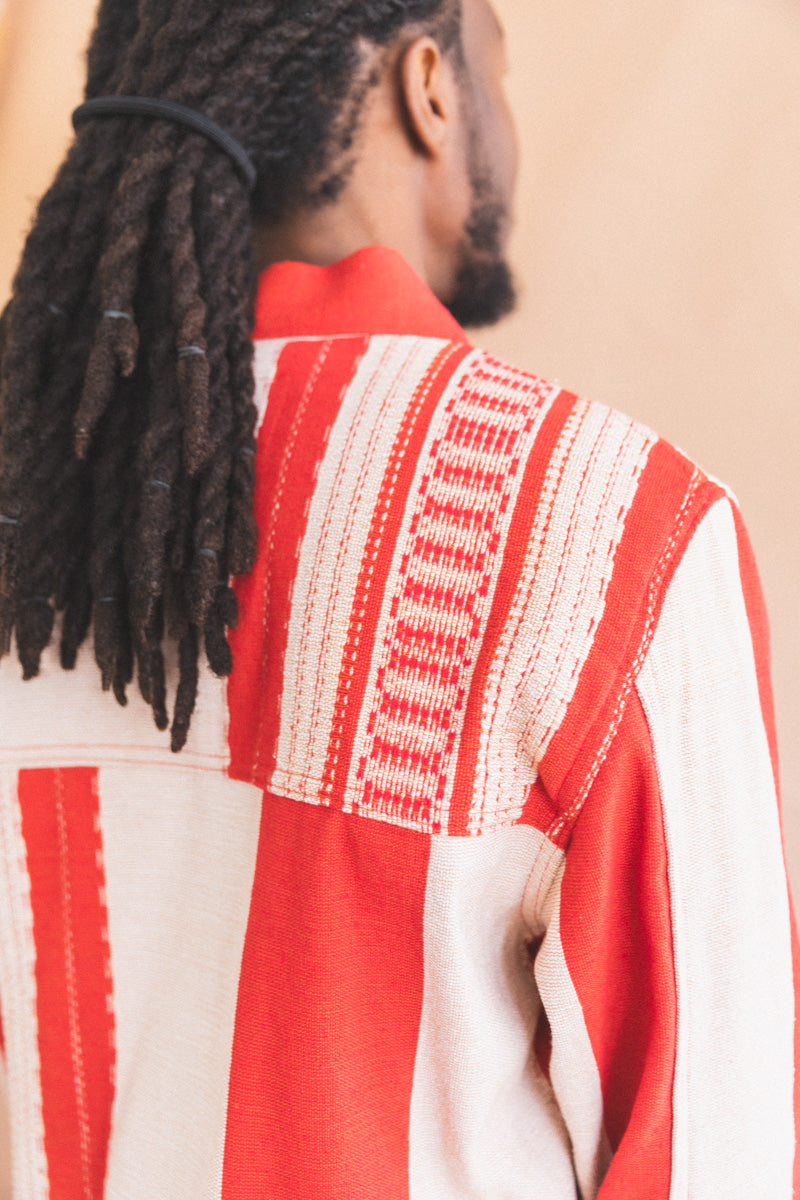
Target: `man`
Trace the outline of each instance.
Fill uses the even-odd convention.
[[[26,679],[4,658],[0,742],[0,986],[18,1196],[241,1197],[448,1200],[657,1200],[792,1196],[795,1156],[793,931],[780,836],[763,604],[745,532],[730,495],[647,429],[472,349],[459,324],[495,320],[514,299],[506,255],[516,144],[502,88],[504,37],[488,2],[124,5],[105,0],[99,14],[75,148],[39,213],[3,329],[2,604],[7,645],[13,631]],[[250,368],[250,184],[261,265],[255,308],[255,393]],[[104,697],[82,642],[90,625],[103,684],[123,700],[135,666],[141,692],[123,710]],[[61,665],[50,643],[55,610],[61,611]],[[170,748],[161,732],[176,688]],[[196,663],[201,639],[217,679]]]

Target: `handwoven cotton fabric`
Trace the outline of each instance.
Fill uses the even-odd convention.
[[[258,564],[236,587],[241,610],[230,680],[204,675],[186,750],[175,756],[137,695],[123,710],[101,692],[89,646],[72,674],[61,671],[51,647],[38,680],[23,683],[10,657],[0,664],[0,989],[16,1195],[21,1200],[254,1200],[791,1200],[795,1166],[795,943],[782,849],[765,612],[747,535],[731,494],[644,426],[478,351],[398,254],[374,247],[328,268],[283,262],[263,274],[256,313]]]

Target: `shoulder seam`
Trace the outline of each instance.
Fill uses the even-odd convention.
[[[547,831],[547,837],[556,842],[563,838],[564,831],[577,820],[600,770],[607,757],[622,720],[627,704],[652,642],[658,622],[665,579],[671,574],[670,569],[677,559],[679,548],[687,544],[686,532],[698,524],[717,502],[731,502],[731,498],[721,486],[695,467],[684,496],[671,537],[666,544],[648,584],[645,622],[636,651],[618,689],[617,696],[605,733],[589,768],[583,778],[578,794],[564,810],[559,804],[560,812]],[[705,503],[699,498],[706,489],[709,493]]]

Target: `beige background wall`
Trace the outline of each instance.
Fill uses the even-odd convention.
[[[800,624],[800,471],[800,83],[800,7],[788,0],[495,0],[508,32],[512,68],[508,87],[520,123],[524,163],[515,251],[524,293],[518,314],[480,340],[499,354],[644,419],[733,487],[743,507],[760,562],[771,615],[788,852],[795,890],[800,897]],[[6,295],[23,231],[69,136],[68,111],[80,96],[81,54],[96,0],[0,0],[0,295]]]

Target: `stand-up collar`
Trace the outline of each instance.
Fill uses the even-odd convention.
[[[332,265],[323,267],[291,261],[277,263],[266,269],[260,278],[256,304],[255,338],[356,334],[409,334],[469,342],[464,331],[417,274],[398,253],[385,247],[378,246],[363,249]]]

